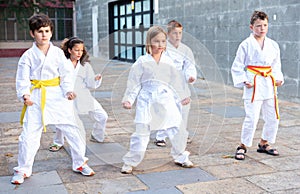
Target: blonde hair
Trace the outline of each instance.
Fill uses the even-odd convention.
[[[153,26],[151,27],[150,27],[147,33],[146,42],[146,51],[148,54],[152,54],[151,42],[151,38],[152,39],[159,34],[162,33],[164,34],[167,39],[167,35],[163,28],[162,28],[159,26]]]

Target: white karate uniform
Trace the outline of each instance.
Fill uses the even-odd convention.
[[[173,144],[173,138],[176,134],[181,123],[181,105],[180,103],[183,98],[184,93],[180,83],[180,78],[179,71],[174,66],[172,59],[167,56],[165,52],[163,52],[158,65],[150,54],[139,57],[137,61],[133,64],[129,74],[126,91],[123,98],[122,102],[129,101],[132,105],[137,98],[135,122],[136,124],[136,131],[132,134],[130,144],[130,150],[123,158],[124,163],[131,166],[137,166],[143,159],[149,140],[151,130],[164,129],[165,134],[167,134]],[[181,162],[187,161],[189,153],[184,150],[179,150],[177,146],[172,146],[171,154],[176,161]]]
[[[280,50],[277,43],[267,37],[265,37],[263,50],[260,46],[252,33],[251,35],[240,44],[234,61],[231,70],[233,81],[235,87],[244,87],[243,97],[246,116],[243,124],[241,138],[241,143],[249,147],[252,146],[252,142],[259,118],[261,108],[264,124],[261,138],[271,143],[275,143],[276,135],[277,134],[279,121],[276,116],[274,97],[274,89],[271,77],[256,76],[256,88],[254,100],[251,104],[251,100],[253,92],[253,88],[246,88],[244,84],[245,80],[253,84],[255,74],[244,69],[249,65],[254,66],[271,66],[274,79],[280,81],[284,81],[281,69]]]
[[[99,88],[102,82],[102,79],[95,81],[95,74],[93,69],[91,65],[87,62],[82,66],[79,60],[74,71],[74,79],[75,77],[74,86],[74,90],[76,97],[74,101],[74,105],[76,110],[78,114],[89,114],[90,118],[94,121],[92,134],[95,139],[100,142],[103,142],[105,137],[106,121],[107,123],[108,116],[106,112],[101,105],[91,94],[90,89],[94,89]],[[53,143],[59,146],[64,145],[64,137],[59,129],[57,129],[55,134]],[[68,60],[70,63],[69,65],[73,67],[72,61]]]
[[[32,174],[32,168],[35,156],[40,146],[40,140],[43,129],[41,107],[41,89],[34,89],[31,94],[30,93],[30,88],[32,87],[31,80],[47,80],[60,77],[60,85],[56,86],[46,87],[46,100],[44,112],[44,124],[54,124],[61,127],[71,147],[72,159],[72,168],[75,170],[83,165],[88,160],[85,156],[85,147],[79,135],[78,129],[76,125],[75,117],[73,109],[73,101],[66,98],[66,93],[72,91],[73,89],[72,67],[67,65],[67,61],[62,50],[51,43],[46,57],[34,42],[33,46],[24,53],[19,60],[16,78],[16,89],[18,98],[22,100],[24,94],[30,94],[30,98],[34,103],[33,105],[27,107],[23,121],[23,130],[19,138],[19,143],[18,166],[13,169],[23,173],[28,177]]]
[[[188,81],[190,77],[194,77],[196,80],[197,76],[197,71],[195,65],[195,61],[194,56],[191,49],[189,47],[182,43],[181,42],[177,48],[173,46],[170,42],[168,42],[167,47],[167,51],[168,55],[172,58],[177,70],[181,72],[181,83],[186,95],[186,98],[191,96],[191,92],[189,88]],[[182,107],[182,118],[183,120],[180,127],[180,132],[175,136],[183,136],[183,138],[187,139],[188,137],[187,127],[190,108],[190,103]],[[163,131],[157,131],[156,138],[158,140],[165,140],[166,137],[163,133]],[[181,146],[186,146],[186,144],[185,144]],[[195,81],[191,83],[192,85]]]

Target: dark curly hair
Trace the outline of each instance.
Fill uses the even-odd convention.
[[[31,32],[34,33],[34,31],[40,29],[42,27],[47,27],[49,26],[51,30],[52,34],[53,32],[54,27],[53,23],[47,15],[43,14],[36,14],[32,16],[29,19],[29,27]]]
[[[250,24],[253,25],[257,19],[263,20],[267,19],[268,21],[268,16],[265,12],[261,11],[254,11],[252,15],[250,20]]]
[[[75,44],[84,44],[84,41],[80,39],[77,37],[72,37],[70,38],[66,38],[62,41],[61,45],[61,49],[63,50],[65,55],[67,59],[70,59],[70,54],[68,50],[73,48]],[[84,46],[83,47],[83,53],[81,59],[80,57],[80,62],[83,67],[84,65],[85,62],[89,62],[89,56],[86,50],[85,46]]]

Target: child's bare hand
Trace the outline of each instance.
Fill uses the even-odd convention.
[[[190,103],[191,100],[188,96],[187,98],[183,99],[181,102],[182,105],[186,105]]]
[[[131,107],[132,107],[130,102],[128,101],[126,101],[122,103],[123,108],[127,109],[131,109]]]
[[[68,100],[72,100],[76,98],[76,94],[73,92],[67,92],[67,95],[66,93]]]
[[[253,86],[253,84],[247,81],[245,82],[244,83],[247,88],[252,88]]]
[[[282,85],[282,81],[278,81],[277,79],[276,84],[276,86],[281,86]]]
[[[191,77],[190,77],[188,81],[188,83],[193,83],[196,79],[197,78]]]
[[[32,106],[33,105],[33,101],[30,100],[30,95],[25,95],[27,94],[23,95],[24,104],[28,106]]]
[[[101,74],[97,74],[95,77],[95,81],[97,81],[101,79],[102,77],[102,75]]]

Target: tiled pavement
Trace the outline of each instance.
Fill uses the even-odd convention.
[[[10,185],[10,179],[13,172],[12,168],[17,164],[18,136],[22,129],[18,122],[22,104],[17,101],[15,93],[15,78],[17,58],[0,58],[0,168],[0,193],[28,193],[32,194],[49,193],[92,193],[109,193],[140,193],[162,193],[166,194],[187,193],[283,193],[300,193],[300,132],[299,127],[300,105],[289,101],[280,100],[281,121],[276,145],[281,155],[277,157],[256,153],[256,144],[259,140],[263,121],[259,122],[258,129],[255,134],[254,145],[249,150],[245,161],[237,161],[233,159],[233,154],[239,141],[241,126],[244,114],[241,98],[241,90],[206,80],[199,80],[192,89],[193,97],[189,128],[192,143],[186,148],[192,153],[190,158],[194,163],[196,168],[188,169],[183,169],[173,164],[170,153],[170,142],[166,148],[156,147],[151,139],[144,161],[134,170],[133,175],[125,175],[120,173],[122,162],[121,158],[128,150],[130,134],[135,130],[133,126],[134,110],[130,111],[122,109],[120,103],[126,82],[129,64],[113,61],[108,62],[98,59],[93,59],[92,63],[96,72],[102,72],[104,78],[102,86],[98,89],[92,92],[109,114],[107,129],[107,138],[105,143],[94,143],[89,141],[92,124],[87,116],[81,116],[87,130],[87,155],[89,159],[89,165],[96,171],[96,175],[92,177],[84,177],[79,174],[72,172],[68,145],[58,152],[49,152],[48,148],[54,133],[49,125],[47,132],[42,134],[41,146],[35,159],[32,176],[26,179],[23,185]]]

